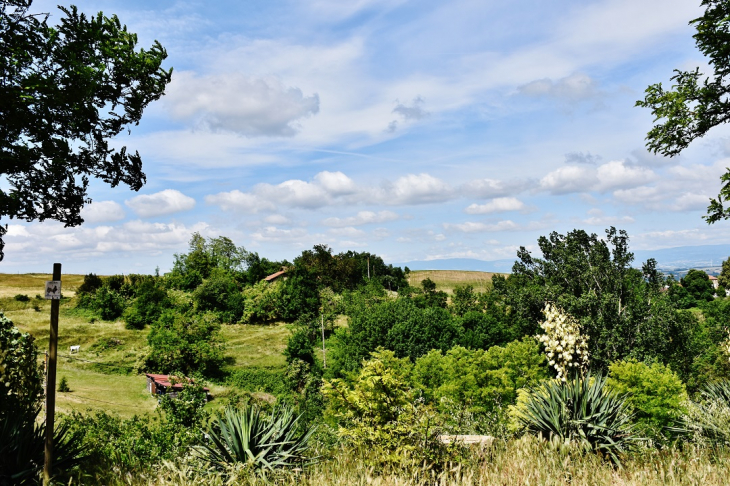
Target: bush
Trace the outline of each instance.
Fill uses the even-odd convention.
[[[91,308],[98,313],[103,320],[114,320],[121,316],[125,308],[126,304],[125,300],[117,291],[103,285],[96,293],[91,304]]]
[[[609,389],[626,398],[627,405],[636,418],[638,432],[649,437],[662,440],[666,438],[666,428],[672,425],[685,411],[685,403],[688,399],[685,386],[676,374],[664,365],[657,363],[650,365],[634,361],[622,361],[611,364],[607,385]]]
[[[82,294],[84,293],[89,294],[93,293],[103,285],[102,279],[96,275],[91,273],[84,276],[84,280],[82,284],[77,288],[77,293]]]
[[[220,269],[214,269],[208,279],[204,280],[202,284],[194,291],[193,296],[194,301],[198,310],[203,311],[216,311],[224,322],[238,322],[242,317],[244,310],[244,298],[233,276],[227,271]]]
[[[58,391],[61,392],[70,392],[71,390],[69,387],[68,382],[66,376],[62,377],[58,385]]]
[[[708,442],[715,446],[725,446],[730,443],[730,381],[726,380],[706,385],[701,392],[701,400],[697,403],[690,403],[687,408],[687,413],[681,417],[681,426],[671,430],[681,436],[686,436],[699,442]]]
[[[576,376],[566,381],[551,380],[526,389],[526,393],[522,394],[517,405],[510,409],[511,414],[523,432],[539,436],[557,445],[574,445],[582,449],[599,452],[608,456],[616,463],[620,462],[620,455],[630,450],[636,439],[632,432],[630,412],[624,398],[619,396],[605,387],[606,378],[600,375],[593,376],[589,373],[584,379]]]
[[[12,321],[0,313],[0,398],[0,421],[5,421],[7,417],[17,417],[29,413],[34,413],[43,393],[42,386],[42,379],[37,359],[37,350],[34,344],[34,338],[28,333],[24,333],[14,326]]]
[[[218,372],[223,361],[223,355],[224,345],[218,335],[220,327],[215,317],[209,314],[187,315],[180,315],[172,310],[166,310],[152,326],[148,336],[148,343],[151,349],[146,361],[147,366],[151,371],[168,374],[174,372],[180,372],[186,376],[198,372],[210,376],[214,375]]]
[[[261,281],[252,286],[243,289],[244,309],[241,322],[245,323],[262,322],[270,322],[281,318],[279,307],[283,285],[282,281],[270,283],[265,281]]]
[[[251,392],[264,392],[279,397],[288,395],[291,391],[288,385],[285,374],[286,369],[282,368],[249,367],[238,370],[231,374],[227,380],[227,385]]]
[[[410,386],[409,381],[412,365],[407,358],[397,358],[393,352],[382,349],[372,353],[372,358],[364,363],[360,372],[351,385],[342,379],[325,380],[322,390],[327,402],[327,414],[338,421],[338,434],[359,449],[380,452],[385,462],[398,462],[406,456],[415,457],[430,464],[439,460],[440,446],[437,439],[436,416],[432,408],[417,397],[419,393]]]
[[[21,302],[28,302],[30,301],[30,297],[24,294],[18,294],[14,296],[14,300]]]
[[[471,350],[457,346],[448,351],[445,355],[436,349],[416,360],[413,372],[413,382],[423,393],[427,400],[440,404],[462,403],[471,414],[492,411],[498,406],[515,403],[518,388],[532,385],[547,377],[545,358],[542,354],[536,341],[531,338],[526,338],[522,341],[515,341],[504,347],[493,347],[488,350]]]
[[[310,446],[313,428],[300,432],[298,426],[299,416],[295,416],[293,411],[287,407],[275,408],[269,416],[263,416],[260,409],[255,406],[247,406],[240,409],[226,408],[222,415],[211,421],[207,431],[209,439],[200,449],[202,458],[217,470],[226,471],[231,465],[242,463],[254,470],[270,470],[301,465],[307,463],[307,452]]]
[[[301,326],[295,331],[289,339],[284,353],[286,357],[287,363],[291,363],[295,360],[300,360],[305,362],[311,366],[315,363],[314,351],[313,350],[316,340],[316,335],[311,328]]]
[[[164,309],[169,308],[171,304],[166,291],[155,280],[149,279],[141,281],[136,293],[137,296],[133,304],[124,312],[124,316],[127,328],[136,329],[141,329],[148,325],[150,325],[159,318]]]
[[[203,422],[206,416],[203,408],[207,402],[207,395],[202,385],[195,383],[191,383],[186,380],[183,383],[183,389],[173,398],[170,394],[163,395],[159,402],[160,410],[164,413],[166,421],[173,426],[178,426],[188,428],[199,427]]]

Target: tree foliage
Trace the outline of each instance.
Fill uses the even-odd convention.
[[[509,278],[497,276],[493,279],[494,292],[503,298],[504,305],[509,306],[519,322],[514,325],[523,334],[535,335],[538,331],[538,323],[542,321],[542,310],[546,302],[553,302],[579,321],[583,334],[587,336],[593,366],[604,370],[611,362],[628,357],[642,359],[655,357],[666,363],[675,363],[679,369],[687,370],[692,360],[686,348],[690,323],[677,314],[675,305],[661,291],[655,264],[651,259],[640,270],[630,267],[634,255],[628,249],[629,238],[626,232],[608,228],[605,240],[581,230],[574,230],[565,235],[554,232],[547,237],[540,237],[538,242],[543,258],[535,258],[523,246],[518,252],[518,259]]]
[[[693,37],[700,52],[705,55],[713,73],[703,73],[697,68],[693,70],[675,70],[671,80],[673,84],[670,90],[665,90],[660,82],[647,88],[644,100],[637,101],[636,106],[651,108],[656,124],[647,134],[647,146],[651,151],[667,156],[676,156],[694,140],[703,137],[711,128],[730,121],[730,53],[727,48],[730,43],[730,4],[725,0],[703,0],[701,5],[705,7],[704,15],[689,22],[697,29]],[[730,217],[730,210],[724,206],[730,196],[730,170],[721,177],[722,186],[717,199],[711,199],[704,219],[710,224]]]
[[[162,69],[162,62],[167,56],[164,48],[156,41],[150,49],[136,49],[137,36],[127,30],[116,16],[106,17],[101,13],[91,18],[79,13],[76,7],[59,7],[64,15],[59,26],[48,26],[47,15],[30,13],[32,0],[6,0],[0,3],[0,163],[0,173],[10,186],[0,190],[0,217],[16,218],[28,221],[53,219],[72,227],[82,223],[81,208],[89,201],[87,191],[90,177],[98,178],[114,187],[122,183],[138,191],[145,181],[140,154],[129,154],[126,148],[110,148],[110,140],[132,125],[138,124],[147,105],[162,96],[173,71]],[[0,260],[2,256],[4,228],[0,227]]]

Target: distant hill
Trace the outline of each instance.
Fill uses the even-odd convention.
[[[710,274],[718,274],[721,268],[722,261],[730,257],[730,245],[702,245],[698,246],[686,246],[653,250],[637,250],[633,252],[635,256],[634,266],[639,267],[649,258],[653,258],[657,261],[659,269],[668,274],[682,275],[690,268],[702,269]],[[510,273],[515,260],[507,259],[487,261],[483,260],[463,258],[456,258],[452,259],[441,259],[395,263],[394,265],[402,267],[408,266],[412,270],[457,270]]]

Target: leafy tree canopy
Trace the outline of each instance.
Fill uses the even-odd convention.
[[[162,69],[162,62],[167,56],[165,49],[157,42],[148,50],[136,50],[137,36],[127,30],[116,16],[106,17],[101,13],[91,18],[79,13],[75,7],[59,7],[64,15],[59,26],[48,26],[48,14],[34,14],[29,11],[33,0],[2,0],[0,8],[0,179],[6,183],[0,191],[0,217],[16,218],[28,221],[53,219],[74,227],[82,223],[80,211],[88,202],[87,191],[90,176],[98,178],[114,187],[122,183],[137,191],[146,181],[139,152],[127,153],[127,147],[111,148],[110,140],[132,125],[138,124],[147,105],[162,96],[173,71]],[[4,227],[0,227],[0,260],[2,255]]]
[[[671,80],[674,84],[666,91],[660,82],[647,88],[644,100],[637,101],[636,105],[651,109],[657,123],[647,134],[647,146],[651,151],[667,156],[676,156],[694,140],[703,136],[712,128],[730,120],[730,30],[730,3],[726,0],[703,0],[701,5],[706,9],[704,15],[690,22],[696,29],[695,40],[697,48],[705,55],[713,71],[709,74],[700,72],[699,68],[687,71],[677,70]],[[730,209],[724,207],[723,202],[730,198],[730,169],[721,178],[723,185],[717,199],[711,199],[705,219],[708,223],[730,218]]]

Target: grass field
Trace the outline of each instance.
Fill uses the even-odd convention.
[[[421,281],[428,278],[435,282],[437,290],[442,290],[448,293],[453,293],[454,288],[461,286],[472,285],[476,291],[483,292],[491,288],[491,280],[495,273],[489,272],[446,270],[421,270],[419,271],[411,271],[409,277],[409,285],[414,286],[420,286]]]
[[[52,280],[52,274],[0,274],[0,298],[5,297],[12,297],[19,294],[23,294],[31,297],[44,294],[45,285],[45,281]],[[64,296],[71,297],[75,295],[76,288],[83,283],[84,275],[62,275],[62,292]]]
[[[64,298],[60,303],[57,379],[65,376],[72,391],[67,393],[57,393],[57,408],[62,412],[91,410],[104,410],[128,417],[153,411],[158,401],[146,392],[146,376],[138,372],[147,353],[147,329],[139,331],[126,329],[123,321],[91,321],[90,315],[75,308],[73,299]],[[35,294],[42,293],[47,275],[26,274],[22,275],[0,275],[0,310],[20,329],[33,335],[42,358],[47,349],[50,330],[50,301],[35,298]],[[289,326],[284,323],[264,326],[254,325],[221,325],[221,336],[226,343],[226,355],[231,369],[252,366],[285,367],[284,350],[290,334]],[[64,275],[64,296],[74,295],[67,288],[75,288],[84,280],[82,275]],[[211,385],[212,394],[224,394],[228,391],[224,386]],[[25,294],[32,298],[29,302],[18,302],[13,297],[18,294]],[[80,351],[71,355],[68,348],[79,344]]]

